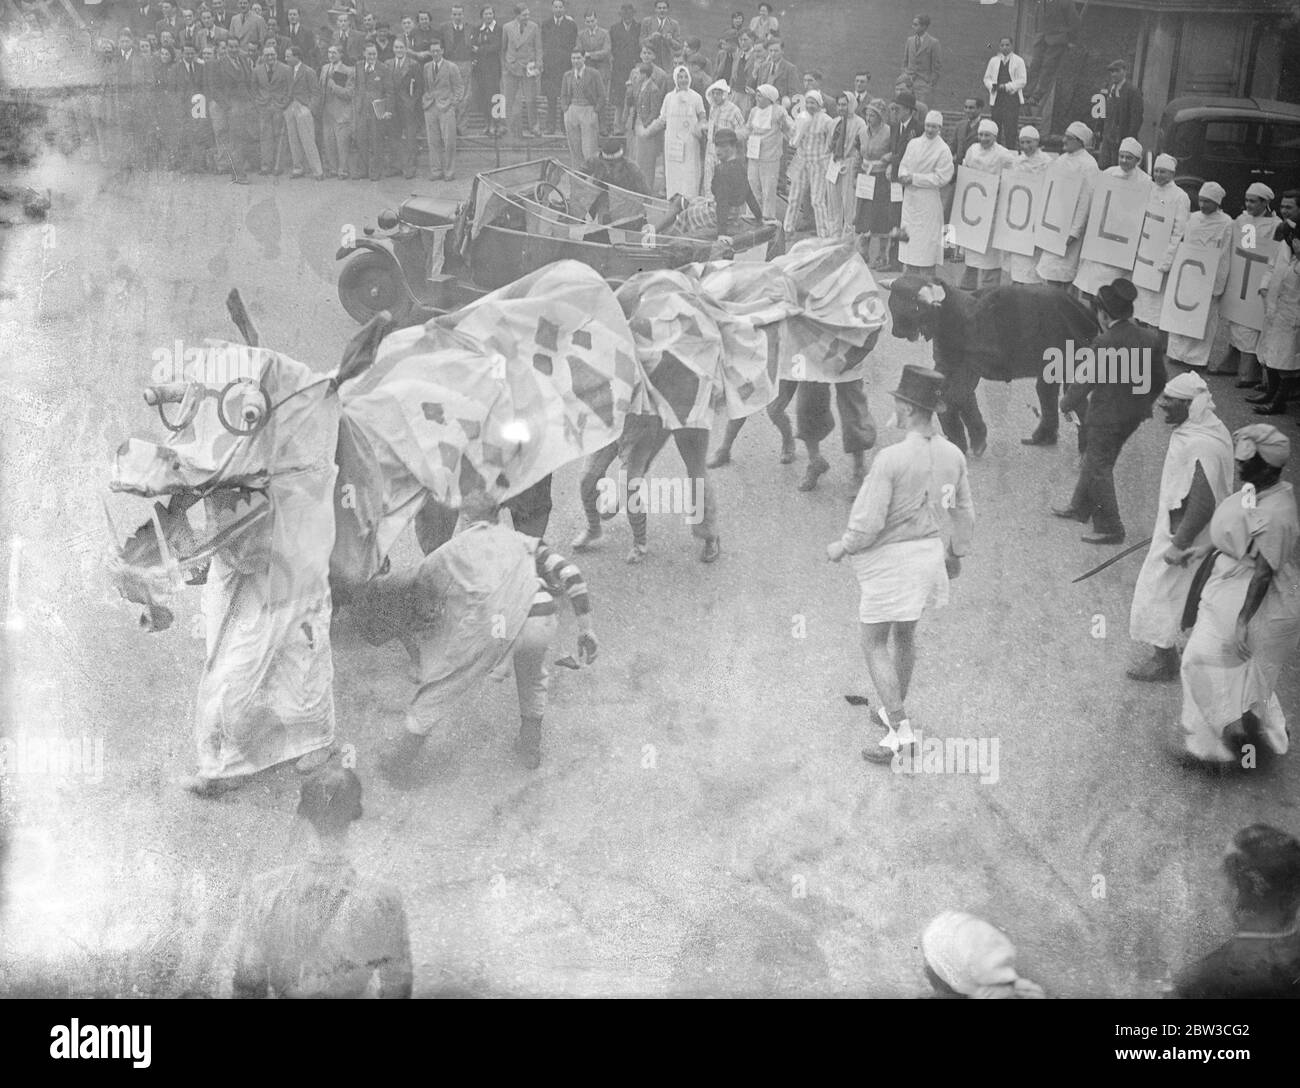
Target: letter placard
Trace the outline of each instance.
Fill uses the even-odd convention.
[[[1185,241],[1179,247],[1168,275],[1159,325],[1161,330],[1193,338],[1201,338],[1205,334],[1220,251]]]
[[[1167,208],[1157,212],[1148,209],[1144,219],[1131,280],[1136,286],[1157,292],[1163,288],[1164,274],[1158,270],[1172,238],[1174,223],[1174,213]]]
[[[1264,246],[1248,247],[1245,242],[1242,223],[1235,226],[1236,242],[1232,251],[1227,284],[1221,301],[1222,313],[1227,320],[1262,332],[1264,325],[1264,299],[1258,292],[1274,248],[1271,242]],[[1265,237],[1271,238],[1271,232],[1264,232]]]
[[[1093,191],[1090,215],[1084,232],[1080,254],[1082,259],[1098,262],[1127,271],[1133,268],[1152,183],[1135,184],[1103,173],[1096,180]]]
[[[987,253],[992,230],[998,190],[999,176],[982,172],[960,165],[957,169],[951,220],[957,245],[980,254]]]
[[[1002,251],[1031,257],[1035,250],[1035,226],[1044,192],[1044,174],[1009,171],[1001,175],[992,239],[993,246]]]
[[[1076,205],[1083,185],[1083,178],[1076,174],[1063,172],[1050,168],[1044,176],[1041,212],[1035,226],[1034,238],[1036,246],[1056,256],[1064,256]]]

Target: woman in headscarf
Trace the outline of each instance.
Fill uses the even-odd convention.
[[[863,156],[861,143],[867,127],[865,122],[858,114],[858,98],[851,92],[843,92],[837,99],[838,112],[831,140],[831,164],[829,168],[837,172],[833,183],[828,180],[829,214],[832,236],[847,237],[853,235],[857,209],[855,189],[857,172]]]
[[[930,274],[943,260],[943,208],[941,190],[955,175],[951,151],[941,136],[943,117],[939,110],[931,110],[926,114],[923,134],[908,143],[898,167],[898,179],[903,189],[899,259],[911,273]]]
[[[822,93],[814,89],[806,92],[804,99],[805,109],[796,122],[793,143],[795,154],[791,164],[786,216],[784,228],[788,236],[794,233],[805,193],[809,196],[812,205],[817,236],[825,238],[834,236],[830,216],[827,171],[831,158],[831,139],[836,122],[824,112]]]
[[[892,229],[892,214],[889,196],[889,169],[893,160],[892,151],[894,135],[887,121],[887,107],[883,99],[872,99],[864,111],[865,128],[859,138],[861,153],[859,173],[873,178],[874,190],[871,197],[857,199],[856,233],[868,235],[867,260],[871,269],[883,269],[888,263],[889,236]]]
[[[1211,551],[1198,571],[1197,582],[1208,573],[1198,599],[1194,582],[1183,623],[1196,618],[1181,664],[1183,698],[1181,722],[1187,755],[1204,765],[1226,766],[1238,760],[1243,742],[1283,755],[1288,749],[1287,722],[1275,690],[1282,666],[1294,660],[1300,643],[1300,572],[1295,553],[1300,537],[1300,519],[1292,486],[1280,478],[1290,454],[1290,442],[1279,430],[1267,424],[1253,424],[1234,433],[1234,457],[1242,488],[1219,504],[1210,523]]]
[[[787,113],[779,105],[779,92],[773,85],[763,84],[756,89],[757,100],[742,134],[748,167],[749,184],[761,208],[764,219],[775,219],[777,212],[777,189],[785,141],[794,135],[794,124]]]
[[[1285,221],[1281,229],[1282,239],[1272,263],[1261,284],[1260,291],[1265,297],[1265,327],[1258,340],[1257,355],[1264,372],[1265,391],[1256,397],[1245,398],[1258,404],[1256,414],[1271,415],[1284,413],[1300,366],[1300,231]]]
[[[965,912],[947,911],[934,918],[925,929],[921,941],[926,975],[939,998],[1010,999],[1040,999],[1045,997],[1044,991],[1035,983],[1018,975],[1015,967],[1016,949],[1007,936],[990,924]]]
[[[707,196],[711,191],[713,173],[718,160],[715,139],[717,132],[727,129],[738,134],[743,127],[745,119],[739,107],[729,99],[730,88],[726,80],[718,79],[707,90],[710,108],[705,130],[706,145],[701,193]]]
[[[1130,617],[1130,637],[1153,648],[1150,660],[1127,671],[1128,678],[1148,682],[1172,680],[1178,678],[1178,642],[1182,613],[1195,569],[1188,561],[1194,554],[1204,554],[1209,548],[1209,524],[1216,506],[1230,494],[1234,476],[1231,435],[1216,415],[1214,402],[1202,376],[1187,371],[1168,382],[1157,401],[1167,423],[1173,426],[1161,476],[1158,509],[1149,549],[1135,586]]]
[[[666,196],[670,199],[676,195],[694,197],[700,195],[701,175],[701,152],[699,138],[705,127],[706,115],[703,100],[699,94],[691,88],[690,70],[682,64],[673,70],[674,89],[664,97],[659,119],[650,127],[653,132],[663,131],[665,135],[664,147]]]

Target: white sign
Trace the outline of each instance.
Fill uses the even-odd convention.
[[[1197,339],[1203,337],[1207,326],[1216,272],[1221,255],[1220,250],[1184,241],[1180,246],[1174,258],[1168,277],[1159,325],[1161,330]]]
[[[1012,171],[1001,174],[992,239],[993,246],[1002,251],[1031,257],[1035,251],[1034,237],[1038,211],[1043,200],[1044,174]]]
[[[979,254],[988,252],[999,186],[999,175],[982,172],[960,165],[957,169],[951,219],[956,245]]]
[[[1073,173],[1062,173],[1050,168],[1045,175],[1044,190],[1041,213],[1035,226],[1034,240],[1036,246],[1056,256],[1065,256],[1072,221],[1083,183],[1082,177]]]
[[[1174,225],[1174,213],[1170,210],[1155,211],[1148,209],[1145,215],[1132,273],[1132,281],[1136,286],[1153,291],[1163,290],[1164,273],[1158,270],[1171,241]]]
[[[1270,231],[1265,233],[1266,243],[1262,246],[1260,237],[1251,237],[1243,232],[1249,224],[1237,224],[1235,228],[1236,242],[1232,251],[1227,284],[1221,300],[1221,312],[1229,321],[1259,331],[1264,329],[1265,299],[1259,293],[1259,287],[1267,270],[1274,247]],[[1246,245],[1248,241],[1256,243],[1253,247]]]
[[[1080,251],[1081,258],[1124,270],[1133,269],[1150,193],[1150,181],[1137,185],[1114,176],[1103,174],[1097,178],[1093,189],[1091,208]]]

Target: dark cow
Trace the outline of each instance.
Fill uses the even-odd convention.
[[[963,290],[933,276],[903,275],[889,286],[893,335],[913,341],[923,337],[932,342],[936,369],[945,376],[943,395],[946,409],[939,415],[945,436],[965,452],[969,435],[971,455],[981,456],[987,445],[987,429],[977,404],[976,391],[980,379],[1008,382],[1020,378],[1035,378],[1040,408],[1040,422],[1031,436],[1021,441],[1027,445],[1055,445],[1059,429],[1058,384],[1044,380],[1044,352],[1053,347],[1064,350],[1068,339],[1078,348],[1091,343],[1101,330],[1091,310],[1055,286],[1010,284],[974,292]]]

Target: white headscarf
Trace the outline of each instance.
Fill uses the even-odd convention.
[[[1200,375],[1186,371],[1167,383],[1162,394],[1165,398],[1190,401],[1188,419],[1175,428],[1171,436],[1161,480],[1160,501],[1162,510],[1177,510],[1191,490],[1196,464],[1200,464],[1217,502],[1231,493],[1233,470],[1231,437],[1226,427],[1218,418],[1208,385]]]
[[[674,91],[691,90],[691,74],[689,68],[685,65],[679,65],[674,68],[672,75],[674,86]],[[677,76],[680,71],[687,75],[687,84],[686,88],[681,88],[677,86]]]
[[[956,992],[978,999],[1041,998],[1046,996],[1040,986],[1017,975],[1014,965],[1016,950],[1006,935],[988,923],[967,913],[947,911],[933,919],[922,935],[922,948],[925,959],[935,973]]]

